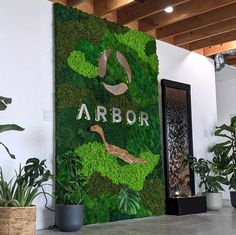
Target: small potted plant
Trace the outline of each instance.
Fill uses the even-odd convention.
[[[200,176],[200,180],[201,180],[199,185],[200,187],[204,186],[206,192],[202,194],[206,196],[207,204],[207,209],[210,210],[218,210],[223,207],[222,206],[222,193],[219,191],[224,191],[223,187],[220,185],[225,182],[225,177],[222,177],[216,163],[216,159],[213,158],[213,161],[207,160],[202,158],[198,159],[196,157],[192,157],[190,161],[190,165],[194,170]]]
[[[17,234],[26,235],[34,235],[36,232],[36,207],[32,205],[34,199],[43,193],[44,195],[48,194],[43,190],[44,183],[48,181],[51,174],[49,170],[47,170],[45,163],[46,160],[41,161],[36,158],[29,158],[23,167],[20,166],[18,171],[15,172],[15,177],[8,181],[5,179],[4,174],[2,168],[0,168],[0,232],[1,235],[13,235]]]
[[[229,125],[224,124],[218,127],[217,126],[214,134],[218,137],[223,139],[222,142],[215,144],[211,149],[211,150],[218,158],[218,164],[223,176],[224,176],[228,179],[227,180],[225,184],[229,186],[229,189],[235,190],[230,192],[231,202],[232,206],[236,208],[236,116],[235,116],[231,118],[231,121]]]
[[[56,187],[56,227],[61,231],[70,232],[79,230],[83,226],[84,216],[84,209],[83,200],[86,196],[86,192],[84,189],[85,181],[78,175],[78,171],[80,166],[78,162],[78,156],[73,152],[68,152],[57,157],[57,166]],[[59,169],[67,169],[62,171]]]

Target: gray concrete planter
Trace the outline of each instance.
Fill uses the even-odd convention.
[[[205,192],[204,195],[206,196],[207,204],[207,210],[218,210],[222,208],[222,194],[221,192],[215,193],[211,193]]]
[[[84,211],[84,206],[82,205],[57,205],[56,208],[56,225],[60,231],[70,232],[79,230],[83,225]]]
[[[231,205],[235,208],[236,208],[236,191],[231,191],[230,194],[231,201]]]

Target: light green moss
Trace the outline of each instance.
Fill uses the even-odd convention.
[[[91,142],[81,146],[76,149],[76,153],[80,156],[80,160],[83,167],[79,173],[86,177],[90,177],[95,172],[99,172],[102,176],[107,177],[115,184],[120,184],[127,185],[131,189],[138,191],[140,191],[143,187],[145,179],[148,174],[153,171],[154,167],[156,166],[158,162],[160,157],[150,152],[145,152],[141,153],[139,157],[146,160],[148,162],[144,164],[137,163],[129,164],[123,163],[125,164],[119,164],[116,156],[110,155],[112,154],[107,153],[102,143],[95,142]]]
[[[136,51],[139,57],[144,61],[150,64],[153,70],[157,70],[158,65],[158,61],[156,55],[152,55],[149,57],[146,53],[146,44],[149,42],[155,40],[150,36],[148,35],[135,30],[131,30],[124,34],[116,34],[116,37],[121,43],[126,45]]]
[[[84,53],[83,53],[80,51],[75,51],[75,50],[70,53],[70,55],[67,61],[70,68],[76,72],[86,77],[90,78],[94,78],[98,76],[99,74],[99,69],[86,60]]]

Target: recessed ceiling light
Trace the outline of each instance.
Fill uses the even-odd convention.
[[[167,7],[163,10],[167,13],[172,13],[174,9],[173,8],[172,6],[168,6],[170,7]]]

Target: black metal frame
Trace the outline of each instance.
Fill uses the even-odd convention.
[[[168,163],[167,158],[168,154],[167,137],[167,132],[166,113],[166,88],[171,88],[178,89],[186,91],[187,109],[188,121],[189,133],[188,131],[189,152],[190,156],[193,156],[193,149],[192,128],[192,122],[191,101],[191,86],[187,84],[176,82],[171,81],[163,79],[161,82],[162,92],[162,109],[163,137],[164,149],[163,147],[164,155],[164,171],[166,182],[165,180],[166,195],[169,199],[168,181],[167,183],[168,175]],[[190,186],[192,193],[192,195],[195,195],[195,187],[194,172],[190,167]]]
[[[193,156],[193,148],[192,127],[192,123],[191,100],[191,86],[187,84],[172,81],[163,79],[161,82],[162,92],[162,114],[163,136],[163,149],[164,157],[163,155],[164,169],[165,180],[166,202],[166,213],[174,215],[183,215],[197,213],[201,213],[206,212],[206,198],[203,196],[195,196],[195,185],[194,172],[190,167],[190,186],[192,193],[193,197],[179,198],[171,198],[169,194],[168,175],[168,157],[167,134],[166,111],[166,88],[171,88],[178,89],[186,91],[187,109],[189,132],[188,131],[189,150],[189,154]]]

